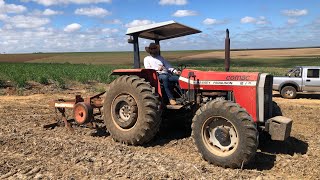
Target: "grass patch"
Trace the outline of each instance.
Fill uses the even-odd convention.
[[[115,77],[110,75],[113,69],[122,68],[129,68],[126,66],[119,66],[101,65],[79,64],[72,64],[66,63],[62,64],[34,63],[0,63],[0,79],[4,79],[12,82],[18,87],[25,87],[28,80],[29,81],[34,81],[38,82],[42,84],[47,84],[51,81],[56,82],[60,87],[64,87],[68,81],[75,81],[83,83],[94,81],[105,83],[109,83],[114,80]]]
[[[4,85],[4,82],[9,81],[13,82],[18,88],[26,86],[28,81],[35,81],[44,84],[48,84],[53,81],[63,88],[69,80],[82,83],[87,83],[93,81],[104,83],[111,83],[117,76],[111,76],[112,70],[122,68],[132,68],[132,64],[124,65],[92,64],[81,64],[59,63],[0,63],[0,87]],[[319,65],[319,58],[315,57],[294,57],[290,58],[254,59],[231,59],[231,71],[238,72],[263,72],[272,74],[276,76],[284,75],[288,70],[295,66],[310,65]],[[224,59],[203,59],[178,61],[170,59],[170,62],[176,67],[182,64],[187,65],[187,68],[207,71],[211,70],[218,71],[224,71]],[[194,53],[197,51],[190,51],[190,53]],[[79,53],[75,54],[80,57]],[[183,52],[177,52],[178,54]]]

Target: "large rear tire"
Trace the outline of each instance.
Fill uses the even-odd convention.
[[[146,143],[152,139],[159,130],[161,119],[160,102],[152,90],[150,84],[143,79],[136,76],[129,76],[125,75],[118,78],[110,84],[110,87],[106,94],[103,107],[104,121],[109,132],[114,140],[131,145],[140,145]]]
[[[192,130],[192,136],[195,144],[203,159],[218,166],[234,168],[238,168],[248,163],[254,156],[256,152],[258,144],[257,136],[259,135],[255,124],[249,114],[237,104],[223,100],[213,100],[198,109],[193,119]]]

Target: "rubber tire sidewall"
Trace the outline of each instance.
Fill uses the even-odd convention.
[[[243,120],[241,118],[237,117],[237,113],[228,113],[229,111],[223,108],[211,109],[211,105],[209,104],[208,107],[200,108],[197,113],[193,120],[192,130],[192,134],[193,138],[198,150],[204,159],[211,163],[224,167],[237,168],[241,167],[243,164],[247,164],[254,156],[256,152],[258,144],[257,136],[258,138],[258,132],[255,125],[252,121],[251,117],[244,110],[239,107],[239,111],[243,111],[243,114],[246,114],[246,118],[252,122],[247,123],[243,123]],[[234,127],[237,133],[239,140],[236,149],[233,153],[228,156],[218,156],[212,153],[207,149],[206,145],[202,140],[202,129],[203,123],[205,123],[207,119],[214,116],[220,116],[225,118],[229,120]],[[254,139],[249,139],[252,146],[248,152],[248,139],[247,134],[248,130],[246,126],[250,127],[251,131],[253,132],[255,137],[250,137]],[[214,102],[215,104],[220,103],[224,103],[225,101],[218,100],[219,102]],[[214,103],[210,102],[208,103]]]
[[[283,98],[290,99],[294,99],[295,98],[297,94],[297,90],[292,86],[286,86],[282,88],[281,91],[281,95]],[[285,92],[289,90],[290,90],[294,93],[293,94],[292,96],[285,95],[287,94]]]
[[[157,98],[150,93],[152,87],[143,80],[136,76],[121,76],[112,83],[111,82],[110,87],[106,94],[106,97],[104,101],[104,105],[103,109],[104,113],[104,119],[107,129],[110,133],[114,140],[131,145],[140,145],[147,142],[151,140],[159,129],[161,118],[160,112],[158,109],[154,110],[152,108],[146,107],[149,103],[158,104],[157,100],[153,100],[147,99],[143,97],[145,96],[149,97],[154,96],[150,99],[155,99]],[[119,95],[124,93],[131,95],[135,101],[137,105],[138,111],[138,117],[136,122],[134,126],[130,128],[125,130],[118,125],[116,123],[112,118],[111,105],[115,98]],[[138,87],[144,86],[144,90],[149,92],[141,92],[141,88]],[[127,82],[131,80],[133,82]],[[154,107],[154,105],[151,106]]]
[[[79,103],[75,104],[74,109],[78,106],[82,106],[85,109],[86,113],[85,121],[81,123],[78,122],[75,117],[76,117],[75,111],[73,109],[73,114],[75,122],[80,125],[82,125],[88,123],[89,123],[93,116],[93,110],[92,106],[87,104],[83,102],[77,102]]]

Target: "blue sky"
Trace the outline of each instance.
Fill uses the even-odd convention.
[[[314,0],[275,0],[261,1],[247,0],[239,1],[195,0],[0,0],[0,52],[13,53],[36,52],[105,51],[129,51],[133,49],[127,42],[128,38],[125,34],[127,28],[135,26],[171,20],[199,29],[203,33],[161,42],[162,50],[209,49],[220,49],[224,47],[225,28],[230,28],[231,48],[265,48],[288,47],[320,46],[320,1]],[[146,40],[140,40],[141,49],[150,42]]]

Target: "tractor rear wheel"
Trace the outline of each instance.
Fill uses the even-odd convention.
[[[152,91],[152,86],[143,79],[136,76],[129,76],[125,75],[118,78],[110,84],[110,87],[107,91],[103,106],[104,121],[109,132],[114,140],[131,145],[140,145],[149,141],[153,138],[158,131],[160,125],[161,119],[160,103],[158,99]]]
[[[256,152],[258,144],[257,136],[259,135],[255,124],[249,114],[244,109],[240,108],[238,104],[223,100],[214,100],[209,102],[197,110],[196,114],[193,119],[192,130],[192,136],[195,144],[203,159],[209,162],[223,167],[238,168],[249,162],[254,156]]]

